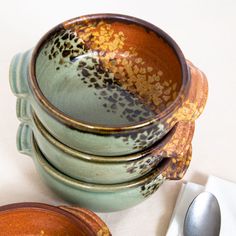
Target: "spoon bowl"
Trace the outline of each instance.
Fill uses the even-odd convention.
[[[208,192],[203,192],[198,195],[192,202],[189,207],[186,214],[184,222],[184,236],[218,236],[220,232],[221,222],[221,214],[220,207],[218,201],[214,195],[212,193]]]

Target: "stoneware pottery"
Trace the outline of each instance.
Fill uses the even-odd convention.
[[[208,90],[207,80],[204,74],[189,62],[186,61],[181,51],[173,39],[160,29],[152,24],[136,18],[122,15],[110,14],[98,14],[79,17],[60,24],[45,34],[34,49],[14,57],[10,67],[10,82],[13,93],[18,97],[23,97],[29,101],[40,120],[50,133],[57,139],[68,146],[80,151],[96,155],[111,156],[124,155],[137,152],[150,146],[165,135],[178,121],[194,121],[202,112],[206,102]]]
[[[175,126],[162,140],[152,147],[141,152],[124,156],[109,157],[97,156],[80,152],[69,147],[61,143],[52,136],[43,126],[35,114],[32,117],[32,122],[22,123],[19,129],[18,128],[17,143],[19,151],[23,139],[24,140],[30,140],[32,129],[36,141],[40,149],[49,163],[63,173],[78,180],[95,183],[109,184],[126,182],[140,177],[146,174],[150,171],[164,158],[179,157],[183,156],[189,148],[193,137],[194,129],[194,122],[178,122]],[[23,107],[25,103],[18,99],[17,104],[18,115],[22,114],[26,118],[26,111]]]
[[[61,206],[63,207],[57,207],[40,203],[18,203],[2,206],[0,206],[0,234],[8,236],[31,235],[43,236],[44,235],[67,236],[107,236],[111,235],[106,225],[97,215],[90,211],[86,209],[73,207]]]
[[[191,145],[185,156],[180,158],[166,158],[155,168],[148,174],[136,180],[131,181],[119,184],[96,184],[80,181],[72,178],[60,172],[50,164],[43,155],[36,142],[33,135],[26,140],[21,140],[18,147],[21,152],[32,156],[37,170],[49,187],[53,190],[60,196],[66,200],[82,207],[85,207],[98,212],[107,212],[125,209],[133,206],[141,202],[156,191],[165,179],[173,180],[182,178],[188,167],[189,166],[192,152]]]

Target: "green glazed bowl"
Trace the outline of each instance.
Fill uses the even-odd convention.
[[[53,137],[43,126],[35,114],[31,110],[28,101],[21,98],[17,100],[17,115],[20,120],[24,116],[24,120],[28,119],[28,122],[20,125],[18,137],[20,137],[28,133],[28,136],[33,131],[35,139],[40,149],[47,160],[51,164],[61,172],[73,178],[87,182],[105,184],[110,184],[126,182],[141,177],[151,171],[164,158],[171,158],[176,157],[180,158],[185,155],[188,150],[192,140],[194,131],[194,122],[178,122],[175,126],[165,137],[152,147],[141,152],[124,156],[117,156],[111,157],[97,156],[80,152],[69,147],[63,144]]]
[[[185,157],[180,160],[176,159],[166,159],[160,163],[158,167],[148,174],[143,177],[136,180],[120,184],[94,184],[77,180],[74,179],[60,172],[51,165],[48,162],[40,150],[32,133],[25,129],[25,132],[19,132],[20,136],[18,136],[18,150],[22,153],[32,156],[37,170],[48,186],[60,196],[71,203],[77,204],[82,207],[85,207],[98,212],[108,212],[122,210],[133,206],[143,201],[155,192],[164,181],[166,179],[178,179],[182,178],[188,167],[191,159],[191,146]]]
[[[147,148],[154,144],[173,128],[178,121],[194,121],[202,112],[206,102],[208,90],[206,76],[190,63],[186,61],[181,51],[175,42],[165,32],[153,25],[140,19],[127,16],[112,14],[98,14],[75,18],[60,24],[45,34],[34,49],[14,57],[10,67],[10,83],[13,93],[17,96],[28,100],[42,123],[51,134],[59,141],[77,150],[95,155],[114,156],[125,155],[138,152]]]

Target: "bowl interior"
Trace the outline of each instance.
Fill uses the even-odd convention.
[[[10,209],[0,210],[0,230],[1,234],[14,236],[15,235],[73,235],[80,236],[89,235],[93,235],[87,228],[87,226],[83,226],[81,222],[80,225],[74,216],[69,217],[58,210],[54,210],[50,209],[52,207],[43,207],[43,208],[36,206],[28,207],[30,206],[23,206],[25,204],[18,204],[22,206],[18,207],[10,207]]]
[[[113,15],[103,18],[99,17],[83,18],[66,22],[53,29],[41,43],[40,49],[37,55],[35,69],[35,74],[39,88],[49,102],[62,112],[73,119],[86,123],[114,127],[127,126],[154,118],[172,104],[178,95],[182,84],[182,75],[181,66],[177,54],[170,44],[166,39],[159,35],[160,30],[146,23],[130,18],[117,18]]]

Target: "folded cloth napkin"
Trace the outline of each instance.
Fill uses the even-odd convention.
[[[221,229],[220,236],[236,235],[236,184],[229,181],[224,180],[214,176],[210,176],[205,187],[203,186],[188,182],[182,186],[181,190],[177,199],[175,208],[172,215],[172,216],[166,236],[183,236],[183,228],[184,218],[188,208],[193,199],[201,192],[206,191],[213,193],[216,197],[219,202],[220,207],[221,211]]]

